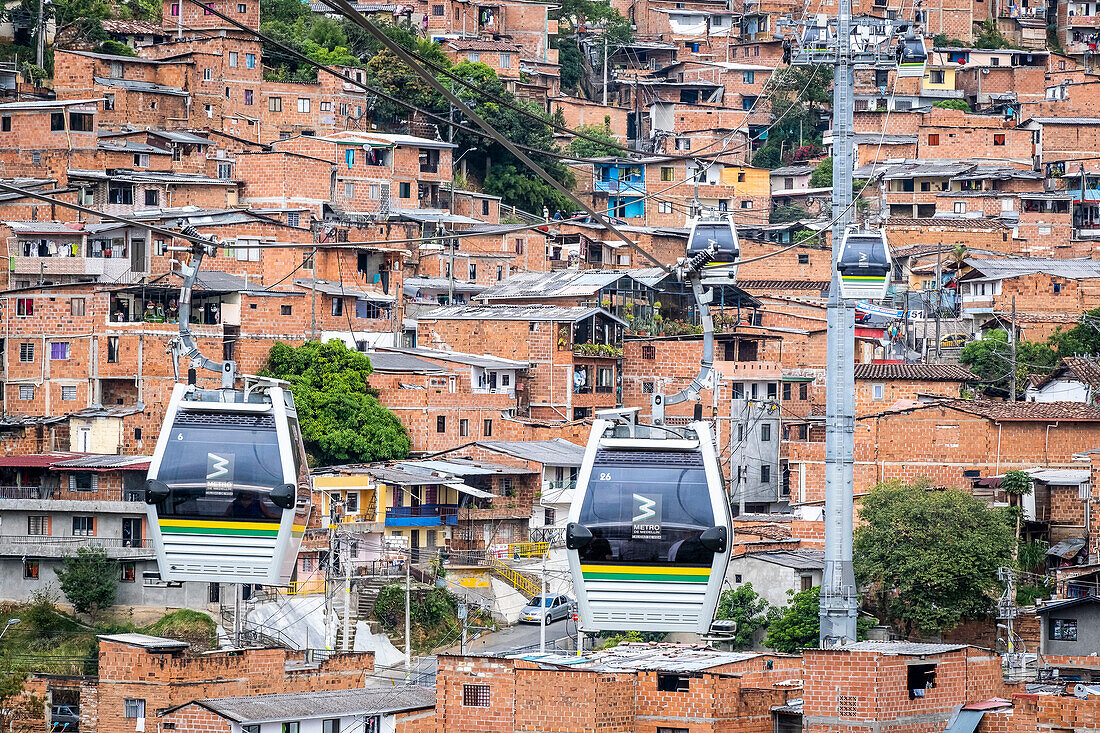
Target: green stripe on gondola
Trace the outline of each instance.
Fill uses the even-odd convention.
[[[277,537],[279,529],[277,525],[270,529],[234,528],[225,527],[193,526],[182,527],[161,525],[161,531],[166,534],[199,535],[242,536],[267,537]]]
[[[858,276],[846,275],[841,278],[843,282],[869,282],[880,283],[885,281],[885,277],[873,276]]]

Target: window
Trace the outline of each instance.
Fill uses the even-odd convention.
[[[740,203],[740,209],[753,209],[753,200],[742,200]]]
[[[33,400],[34,398],[35,387],[32,385],[20,385],[18,389],[18,398],[21,400]]]
[[[246,68],[250,69],[254,69],[256,64],[256,55],[253,53],[246,53]]]
[[[411,197],[411,184],[408,182],[399,182],[399,198],[406,199]]]
[[[118,363],[119,359],[119,336],[107,336],[107,363]]]
[[[282,110],[282,101],[281,97],[269,97],[269,111],[278,112]]]
[[[645,360],[654,360],[655,358],[656,350],[655,346],[650,344],[651,345],[643,345],[641,351],[641,358]]]
[[[799,384],[799,400],[808,400],[808,384],[804,382]]]
[[[476,280],[477,274],[477,268],[476,263],[471,262],[468,266],[468,280],[472,282]]]
[[[753,84],[754,82],[755,75],[753,71],[743,71],[743,84]]]
[[[136,578],[136,567],[134,562],[122,562],[120,565],[120,582],[131,583],[135,582]]]
[[[280,315],[292,315],[292,305],[280,305]]]
[[[438,415],[436,423],[436,429],[437,433],[442,433],[446,432],[446,417],[442,415]]]
[[[1049,621],[1049,639],[1059,641],[1078,641],[1078,636],[1077,629],[1078,619],[1065,619],[1051,618]]]
[[[39,560],[35,559],[24,559],[23,564],[24,572],[23,577],[26,579],[38,580],[40,576]]]
[[[940,143],[940,137],[938,133],[930,133],[928,136],[928,146],[938,146]]]
[[[243,14],[247,12],[247,5],[244,3],[238,3],[237,8],[237,12],[241,14]]]
[[[469,436],[469,419],[460,419],[459,424],[459,437],[465,437]]]
[[[299,212],[288,212],[287,217],[287,222],[288,226],[298,227],[300,222],[300,216]]]
[[[660,181],[670,182],[675,180],[675,169],[672,167],[662,167],[660,170]]]
[[[435,17],[442,17],[444,14],[444,5],[432,5],[432,15]]]
[[[761,425],[760,432],[760,438],[762,442],[771,442],[771,424],[766,423]]]
[[[90,132],[94,130],[93,117],[91,113],[81,113],[73,112],[69,114],[70,130],[84,132]]]
[[[1053,283],[1052,286],[1054,295],[1055,294],[1059,294],[1061,291],[1061,287],[1062,287],[1060,283]]]
[[[1004,133],[995,133],[993,137],[993,142],[994,146],[1005,146],[1006,136]]]
[[[155,189],[146,189],[144,192],[144,202],[146,206],[155,207],[159,205],[159,192]]]
[[[108,203],[112,204],[129,205],[133,205],[133,185],[129,183],[115,183],[111,182],[108,186]]]
[[[511,68],[512,64],[512,53],[500,53],[500,65],[502,69]]]
[[[124,700],[124,718],[145,718],[145,699],[132,699],[128,698]]]
[[[760,467],[760,479],[761,483],[770,483],[771,474],[771,466],[766,464]]]
[[[941,70],[931,70],[930,73],[930,83],[935,84],[945,84],[945,71]]]
[[[778,387],[776,383],[767,383],[767,399],[773,400],[777,398],[778,394]]]
[[[213,70],[210,68],[204,68],[203,73],[203,81],[212,81],[212,74]]]
[[[70,355],[70,342],[51,342],[51,360],[68,360]]]
[[[955,202],[953,207],[954,213],[959,214],[965,213],[967,209],[965,202]]]
[[[876,400],[880,400],[884,399],[884,392],[885,384],[872,384],[872,399]]]
[[[483,437],[490,437],[492,434],[492,420],[487,418],[483,420]]]
[[[173,16],[179,16],[180,12],[179,3],[172,3],[170,14]]]
[[[690,677],[685,675],[671,674],[658,674],[657,679],[657,687],[658,691],[669,692],[688,692],[690,689]]]
[[[332,101],[320,101],[320,112],[332,112]]]
[[[95,535],[95,519],[91,516],[74,516],[72,519],[72,533],[74,537],[90,537]]]
[[[332,316],[337,317],[343,316],[344,310],[343,308],[344,302],[342,298],[333,298],[331,305],[331,312]]]
[[[310,98],[298,98],[297,103],[297,111],[300,113],[310,113]]]
[[[33,165],[41,165],[41,151],[34,150],[31,154],[31,160]]]
[[[64,131],[65,127],[65,118],[64,113],[51,113],[51,131]]]
[[[242,733],[260,733],[262,727],[258,724],[254,724],[252,725],[243,725],[241,728]]]
[[[481,212],[483,216],[488,216],[490,213],[490,205],[488,199],[483,199],[481,202]]]
[[[49,533],[49,517],[45,516],[28,516],[28,535],[35,536],[47,536]]]
[[[655,383],[651,381],[644,381],[642,384],[642,394],[653,394],[655,387]]]
[[[799,265],[809,264],[809,255],[806,253],[798,253],[797,257],[797,261]]]
[[[244,104],[248,106],[253,105],[254,97],[253,90],[249,89],[244,89]]]
[[[75,401],[77,398],[77,386],[61,386],[61,399],[64,401]]]
[[[463,684],[463,690],[462,705],[465,707],[490,707],[490,685],[481,685]]]
[[[691,139],[686,137],[677,137],[675,141],[675,150],[691,150]]]
[[[92,491],[98,489],[98,477],[95,473],[89,472],[75,472],[69,476],[69,486],[70,490],[79,491]]]
[[[587,407],[573,407],[573,420],[583,420],[591,417],[591,408]]]
[[[925,696],[926,690],[935,688],[936,670],[936,664],[914,664],[907,667],[907,688],[910,693],[910,699],[921,698]]]
[[[238,65],[238,59],[239,55],[238,52],[232,51],[228,53],[228,66],[235,69]]]
[[[502,265],[496,265],[496,280],[500,282],[503,278],[504,269]]]
[[[669,201],[658,201],[658,213],[671,214],[673,211],[672,203]]]
[[[323,720],[322,729],[322,733],[340,733],[340,719],[327,719]]]
[[[70,301],[70,311],[72,316],[85,316],[85,299],[81,298],[72,298]]]
[[[480,52],[468,52],[468,60],[475,63],[480,61]]]

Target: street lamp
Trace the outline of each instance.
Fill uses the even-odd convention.
[[[5,634],[10,627],[20,623],[21,620],[18,618],[9,618],[4,625],[3,629],[0,629],[0,639],[2,639]]]

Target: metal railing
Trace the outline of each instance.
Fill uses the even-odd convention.
[[[134,548],[140,549],[153,547],[149,539],[141,538],[130,538],[83,536],[16,535],[0,535],[0,543],[9,542],[16,544],[41,545],[93,545],[105,547]]]
[[[517,543],[509,543],[507,546],[507,555],[512,558],[531,557],[541,557],[546,553],[550,546],[550,542],[521,542]]]
[[[504,562],[491,555],[488,555],[488,565],[492,573],[520,592],[532,597],[539,595],[542,588],[538,582],[512,568]]]
[[[386,509],[386,519],[415,518],[444,518],[457,516],[458,505],[444,504],[422,504],[418,506],[391,507]]]
[[[303,581],[291,581],[288,585],[286,591],[287,596],[325,594],[327,589],[327,581],[323,578],[313,578]]]
[[[44,498],[42,493],[43,489],[39,487],[29,486],[0,486],[0,498],[5,499],[37,499]]]

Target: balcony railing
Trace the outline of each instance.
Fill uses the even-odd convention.
[[[386,524],[392,526],[430,526],[446,524],[454,526],[457,522],[458,506],[449,504],[422,504],[418,506],[398,507],[391,507],[386,510]]]
[[[5,499],[37,499],[44,498],[43,491],[52,491],[50,490],[44,490],[38,487],[26,486],[0,486],[0,498]]]
[[[144,549],[153,547],[151,541],[145,538],[135,538],[70,536],[26,535],[0,535],[0,543],[10,543],[16,545],[84,546],[91,545],[107,548],[125,548]]]

